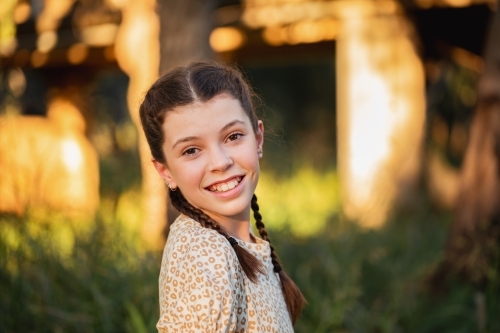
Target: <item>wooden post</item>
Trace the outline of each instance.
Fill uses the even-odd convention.
[[[151,154],[144,134],[141,127],[139,116],[139,106],[143,95],[149,87],[158,76],[160,54],[159,49],[159,20],[156,11],[156,2],[152,0],[127,0],[121,1],[107,0],[122,10],[123,19],[118,32],[115,44],[115,53],[118,64],[130,79],[127,96],[129,112],[138,132],[138,144],[142,173],[142,184],[144,219],[142,233],[144,239],[148,245],[154,248],[160,248],[164,242],[163,231],[166,226],[166,211],[167,199],[165,185],[156,172],[151,162]]]
[[[400,199],[403,194],[410,193],[420,173],[421,146],[423,135],[425,116],[425,87],[423,67],[412,42],[412,27],[403,15],[397,2],[387,1],[343,1],[343,6],[339,13],[341,20],[341,29],[337,41],[337,89],[338,158],[343,210],[348,219],[358,221],[365,227],[378,227],[385,221],[396,199]]]

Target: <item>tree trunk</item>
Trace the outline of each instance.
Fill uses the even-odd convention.
[[[408,201],[401,196],[410,192],[417,183],[420,171],[421,146],[425,119],[425,87],[422,63],[414,49],[411,23],[402,15],[396,2],[385,2],[392,5],[382,7],[375,1],[345,1],[341,16],[342,28],[337,40],[337,97],[338,101],[337,114],[338,156],[343,210],[348,219],[354,220],[367,227],[379,227],[384,223],[396,200]]]
[[[450,273],[455,274],[478,286],[486,284],[491,276],[492,268],[498,272],[500,267],[492,267],[498,264],[500,239],[500,11],[497,9],[490,29],[485,51],[485,61],[484,72],[479,79],[477,88],[478,100],[472,122],[469,142],[466,153],[460,181],[460,188],[454,213],[454,217],[445,253],[445,260],[433,277],[433,283],[436,288],[445,282],[445,277]]]
[[[159,58],[159,24],[154,0],[128,0],[120,3],[123,17],[115,43],[115,51],[118,64],[130,79],[127,95],[129,112],[138,132],[138,144],[142,173],[142,198],[143,218],[142,237],[151,248],[160,248],[164,242],[162,232],[166,223],[166,194],[165,185],[157,174],[151,162],[151,154],[141,127],[139,116],[139,104],[144,93],[158,76]]]
[[[188,63],[191,61],[209,59],[213,58],[213,52],[210,46],[209,41],[210,34],[213,28],[213,11],[218,0],[158,0],[160,21],[160,73],[165,72],[176,66]],[[165,231],[168,234],[168,227],[173,220],[177,217],[178,213],[170,203],[167,210],[168,214],[168,222]]]
[[[209,37],[213,27],[213,11],[217,2],[216,0],[158,0],[160,21],[160,72],[164,72],[178,65],[184,64],[196,60],[209,59],[213,57],[213,53],[209,43]]]

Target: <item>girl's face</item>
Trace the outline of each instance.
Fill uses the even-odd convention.
[[[165,137],[163,148],[166,160],[166,165],[153,161],[158,172],[172,188],[178,187],[189,202],[220,223],[230,220],[249,220],[251,199],[259,178],[259,161],[258,150],[262,149],[263,139],[263,124],[259,120],[257,134],[253,129],[249,118],[242,108],[239,101],[228,94],[221,94],[204,103],[198,102],[177,108],[167,113],[163,126]]]

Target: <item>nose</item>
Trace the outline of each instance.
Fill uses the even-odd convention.
[[[234,163],[229,153],[224,147],[218,146],[211,149],[210,156],[209,167],[210,171],[224,171],[226,170]]]

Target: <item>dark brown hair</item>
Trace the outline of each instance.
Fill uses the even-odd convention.
[[[222,93],[227,93],[239,101],[244,111],[250,119],[254,132],[257,131],[258,121],[252,102],[253,92],[238,70],[215,62],[196,62],[185,66],[177,67],[161,76],[148,91],[140,107],[140,118],[153,158],[160,163],[167,164],[163,150],[164,136],[162,127],[166,114],[175,108],[197,102],[206,102]],[[169,191],[172,204],[178,211],[194,219],[204,227],[213,229],[226,238],[232,246],[238,258],[241,267],[248,278],[255,283],[258,279],[258,274],[264,274],[265,270],[261,262],[237,243],[218,223],[203,212],[190,204],[179,189],[175,191]],[[296,285],[286,274],[281,267],[273,246],[271,245],[271,257],[275,272],[279,275],[286,303],[293,323],[297,319],[305,303],[305,299]],[[255,194],[251,201],[251,207],[254,213],[257,228],[262,239],[271,243],[260,214]]]

